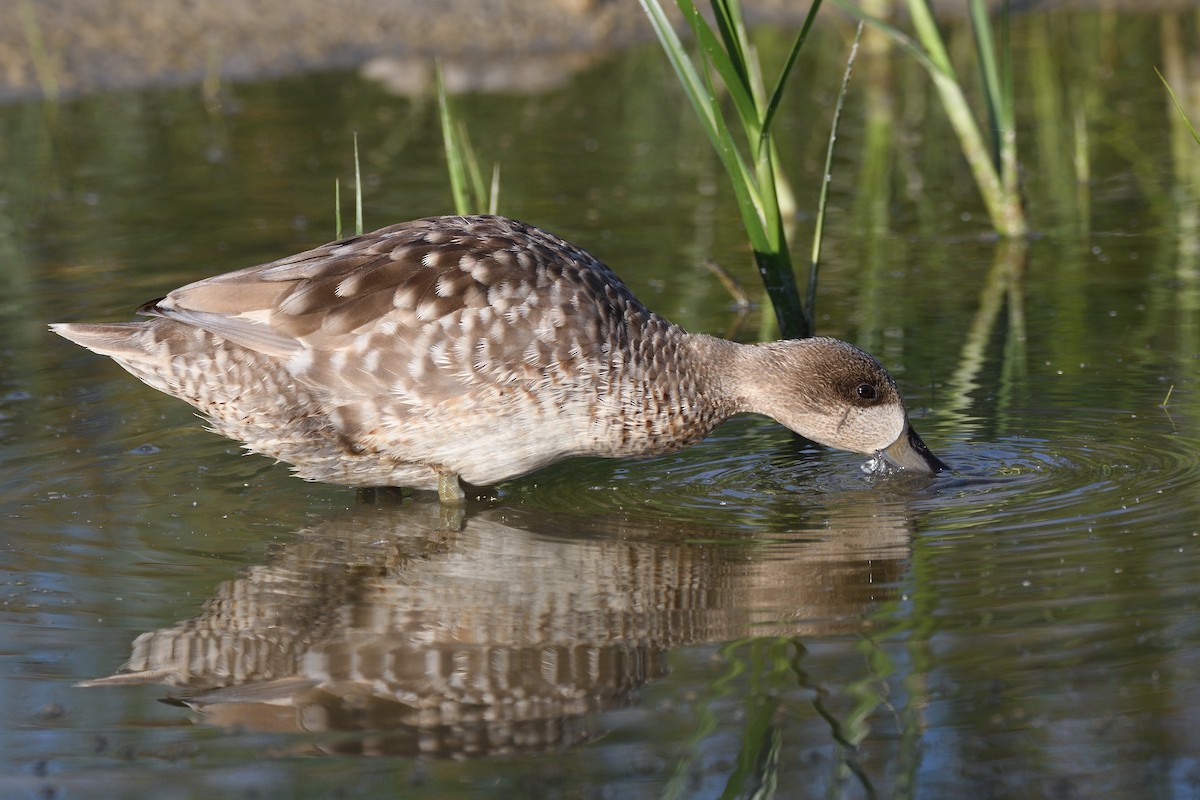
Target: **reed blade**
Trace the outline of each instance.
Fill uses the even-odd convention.
[[[1170,85],[1156,66],[1155,71],[1163,84],[1173,104],[1193,138],[1200,146],[1200,134],[1194,126],[1190,119],[1186,110],[1178,98]]]

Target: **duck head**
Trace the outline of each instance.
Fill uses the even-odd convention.
[[[743,371],[743,403],[746,410],[765,414],[810,440],[833,448],[877,456],[895,467],[930,474],[947,470],[948,466],[932,453],[912,427],[894,379],[874,357],[853,345],[828,337],[773,342],[751,347],[754,354],[748,361],[749,372]]]

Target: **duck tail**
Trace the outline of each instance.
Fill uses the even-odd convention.
[[[149,321],[100,324],[82,323],[61,323],[49,325],[52,331],[98,354],[112,358],[119,366],[150,386],[166,393],[180,396],[178,366],[173,361],[173,351],[170,333],[162,324],[168,320],[154,319]]]
[[[51,331],[71,341],[96,353],[110,357],[120,362],[144,360],[150,355],[147,346],[154,340],[146,322],[127,322],[123,323],[93,324],[89,323],[56,323],[49,326]]]

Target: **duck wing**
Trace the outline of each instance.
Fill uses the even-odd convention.
[[[250,350],[283,360],[292,373],[309,385],[370,393],[406,394],[421,388],[426,403],[484,384],[495,386],[516,380],[543,381],[578,369],[581,361],[604,365],[628,337],[631,329],[653,317],[606,266],[582,250],[537,228],[499,216],[429,218],[398,224],[269,263],[209,278],[180,288],[139,310],[200,328]]]

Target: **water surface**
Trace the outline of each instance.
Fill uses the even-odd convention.
[[[688,452],[640,461],[575,460],[504,485],[461,518],[423,498],[313,485],[204,431],[189,408],[44,331],[47,321],[127,319],[130,309],[188,280],[290,253],[332,238],[332,180],[351,178],[351,133],[360,136],[368,226],[449,210],[434,107],[343,71],[226,87],[216,108],[196,88],[92,95],[52,107],[33,103],[0,106],[0,518],[0,795],[105,796],[738,797],[762,789],[779,797],[1191,797],[1200,795],[1200,589],[1200,319],[1199,148],[1183,134],[1151,65],[1195,92],[1200,74],[1186,53],[1200,26],[1193,11],[1177,16],[1083,12],[1023,15],[1014,21],[1024,177],[1035,236],[1025,244],[996,243],[925,76],[901,54],[863,55],[842,125],[819,300],[819,330],[870,348],[898,377],[922,437],[955,471],[934,479],[864,474],[860,457],[811,446],[766,419],[738,418]],[[502,210],[578,242],[614,267],[650,307],[694,330],[754,339],[761,313],[742,319],[702,261],[714,257],[753,290],[755,278],[720,170],[653,47],[595,63],[543,94],[464,95],[455,100],[484,156],[502,164]],[[800,204],[794,235],[805,253],[846,30],[830,26],[816,38],[780,122]],[[778,58],[788,32],[762,31],[763,51]]]

